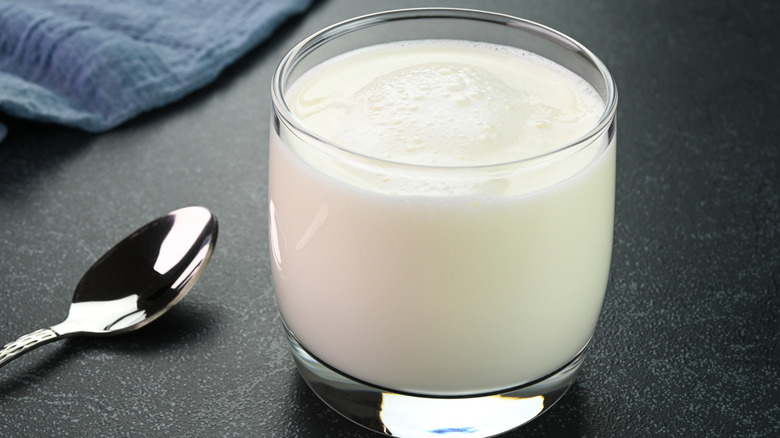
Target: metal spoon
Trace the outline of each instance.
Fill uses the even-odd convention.
[[[68,316],[62,323],[23,336],[0,349],[0,367],[36,347],[67,337],[81,335],[93,335],[102,336],[120,334],[140,328],[163,314],[180,300],[193,286],[210,258],[216,241],[218,228],[216,218],[204,207],[187,207],[172,212],[147,224],[123,240],[104,255],[86,272],[76,287]]]

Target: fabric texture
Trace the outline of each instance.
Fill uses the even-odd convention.
[[[286,19],[305,10],[312,0],[0,0],[0,111],[17,117],[69,125],[93,132],[105,131],[145,111],[171,102],[215,79],[224,68],[266,38]],[[0,135],[6,129],[0,125]]]

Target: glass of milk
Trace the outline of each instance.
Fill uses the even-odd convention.
[[[335,410],[359,424],[386,435],[408,437],[460,435],[471,437],[494,436],[529,421],[554,404],[572,383],[586,353],[603,302],[611,256],[614,208],[617,91],[612,77],[602,62],[581,44],[546,26],[504,15],[463,9],[413,9],[379,13],[345,21],[320,31],[294,47],[281,62],[273,78],[269,178],[269,239],[276,297],[297,368],[314,392]]]

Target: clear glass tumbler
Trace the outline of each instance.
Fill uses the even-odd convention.
[[[325,28],[298,44],[283,58],[273,78],[269,174],[269,238],[276,298],[297,367],[312,390],[333,409],[357,423],[385,435],[408,437],[459,435],[482,437],[496,435],[532,420],[558,400],[571,385],[584,358],[602,306],[611,256],[614,210],[617,89],[610,74],[602,62],[581,44],[550,28],[515,17],[475,10],[426,8],[383,12],[353,19]],[[359,152],[328,138],[302,121],[289,100],[296,81],[322,63],[356,49],[408,40],[460,40],[513,47],[545,57],[589,83],[604,105],[599,118],[578,139],[521,159],[477,165],[440,165],[410,163]],[[473,123],[473,119],[452,120],[453,127]]]

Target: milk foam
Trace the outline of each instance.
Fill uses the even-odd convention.
[[[291,110],[310,128],[324,137],[358,153],[395,162],[440,166],[469,166],[511,162],[543,154],[571,143],[595,125],[604,109],[603,101],[585,81],[562,67],[532,53],[503,46],[457,41],[418,41],[377,46],[334,59],[309,72],[292,89]]]

